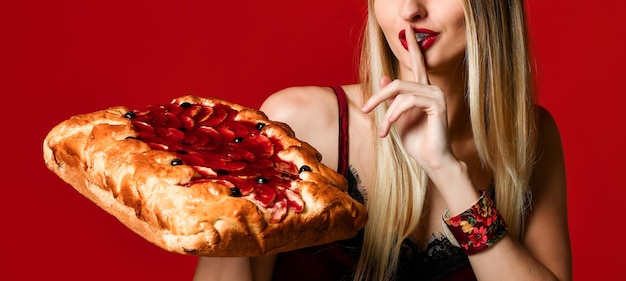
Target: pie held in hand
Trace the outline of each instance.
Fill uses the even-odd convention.
[[[365,207],[348,195],[346,179],[320,162],[321,156],[317,150],[305,142],[298,140],[289,125],[271,120],[262,112],[220,99],[185,96],[174,99],[170,104],[151,105],[139,110],[133,110],[120,106],[72,117],[53,127],[44,140],[43,153],[46,166],[53,172],[83,195],[143,238],[168,251],[203,256],[251,256],[281,252],[327,243],[352,237],[364,226],[367,219]]]

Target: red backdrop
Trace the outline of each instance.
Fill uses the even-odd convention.
[[[0,2],[0,72],[0,90],[5,101],[4,128],[1,140],[6,156],[2,168],[1,222],[0,280],[63,279],[68,280],[191,280],[196,261],[195,257],[168,253],[143,240],[76,192],[45,168],[42,158],[42,140],[51,127],[72,115],[94,111],[113,105],[139,106],[149,103],[161,103],[185,94],[222,97],[252,107],[258,107],[263,99],[276,90],[293,85],[325,85],[355,82],[354,64],[361,19],[365,12],[362,0],[272,1],[180,1],[48,1],[25,0]],[[552,111],[561,129],[568,168],[570,226],[574,259],[574,275],[579,280],[602,280],[621,273],[618,254],[626,250],[616,231],[625,185],[617,178],[626,167],[623,140],[614,134],[623,127],[624,90],[616,86],[623,74],[625,44],[613,39],[623,32],[617,1],[599,0],[591,6],[581,0],[530,0],[530,15],[540,74],[541,103]]]

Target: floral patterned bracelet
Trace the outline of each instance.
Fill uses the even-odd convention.
[[[444,228],[444,232],[447,229],[453,237],[447,235],[453,244],[460,246],[467,255],[475,254],[490,247],[503,238],[507,231],[507,224],[495,207],[493,202],[486,192],[483,192],[482,196],[475,205],[457,216],[449,217],[449,213],[447,209],[443,216]]]

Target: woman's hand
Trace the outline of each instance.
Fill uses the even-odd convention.
[[[423,55],[421,51],[412,28],[407,25],[406,36],[412,65],[413,81],[392,80],[388,77],[383,77],[380,82],[381,90],[373,95],[364,105],[363,112],[368,113],[383,102],[387,102],[389,106],[383,121],[380,125],[379,136],[384,137],[389,134],[391,126],[395,126],[407,151],[427,172],[437,170],[451,160],[457,161],[451,149],[448,134],[447,109],[445,95],[439,87],[430,85],[427,74]]]

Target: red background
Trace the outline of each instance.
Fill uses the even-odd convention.
[[[293,85],[325,85],[355,82],[354,63],[361,18],[365,14],[363,0],[271,1],[177,1],[72,1],[68,0],[50,1],[0,1],[0,90],[4,99],[2,146],[6,156],[2,167],[1,223],[0,280],[63,279],[70,280],[191,280],[196,261],[195,257],[169,253],[143,240],[83,197],[45,168],[42,157],[42,140],[51,127],[72,115],[89,112],[116,105],[139,106],[151,103],[162,103],[184,94],[221,97],[247,106],[258,107],[263,99],[276,90]],[[618,134],[625,120],[622,114],[624,98],[623,84],[626,45],[618,40],[623,34],[622,8],[616,6],[619,1],[529,0],[530,18],[540,74],[540,102],[553,113],[561,129],[568,169],[570,225],[574,263],[574,275],[577,280],[603,280],[622,273],[623,254],[626,250],[619,231],[625,185],[622,180],[625,154],[623,140]]]

